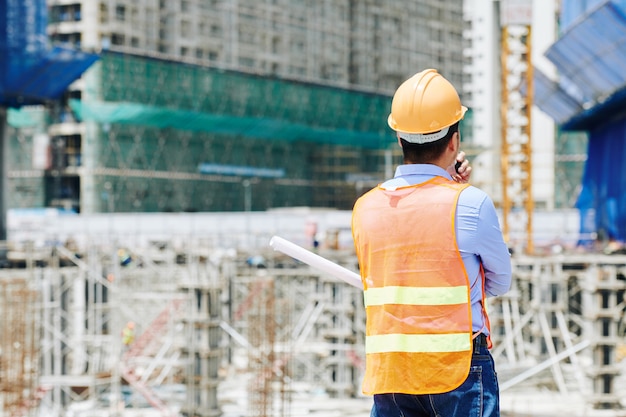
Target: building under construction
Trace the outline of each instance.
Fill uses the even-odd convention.
[[[51,1],[47,31],[52,44],[69,46],[98,53],[100,58],[81,79],[72,85],[61,101],[53,105],[37,142],[24,123],[9,131],[10,154],[36,155],[38,165],[29,158],[11,159],[9,188],[20,193],[8,192],[8,207],[57,207],[85,213],[112,212],[176,212],[258,210],[289,206],[333,207],[348,210],[362,190],[390,175],[400,152],[385,124],[392,90],[415,69],[434,65],[461,89],[463,82],[463,22],[461,0],[408,2],[404,4],[352,1],[295,2],[287,1]],[[10,115],[12,119],[26,119],[29,115]]]
[[[481,116],[476,126],[471,110],[462,124],[463,147],[476,165],[475,183],[492,194],[496,203],[509,207],[502,197],[514,194],[500,177],[500,121],[484,121],[498,110],[485,104],[501,102],[483,87],[498,84],[481,76],[479,69],[496,63],[477,59],[490,44],[483,43],[499,25],[498,19],[483,23],[481,13],[463,17],[461,1],[416,1],[398,5],[370,1],[315,2],[314,6],[291,2],[195,2],[49,1],[47,33],[52,44],[70,46],[98,53],[100,59],[59,99],[39,108],[8,109],[6,206],[10,208],[54,207],[83,213],[241,211],[293,206],[349,208],[360,193],[390,176],[400,160],[400,150],[385,123],[393,89],[418,68],[435,67],[461,91],[462,99]],[[526,149],[523,158],[535,161],[522,167],[534,174],[528,180],[533,186],[522,203],[532,201],[540,208],[571,207],[585,157],[580,145],[560,135],[558,151],[543,150],[546,140]],[[551,29],[534,29],[540,39]],[[507,161],[521,158],[514,150]],[[496,1],[488,13],[497,15]],[[542,134],[554,130],[540,126]]]
[[[348,243],[338,236],[350,212],[285,212],[256,214],[252,221],[258,225],[253,233],[244,230],[244,213],[204,215],[161,214],[139,226],[140,216],[120,216],[114,220],[94,216],[86,220],[93,230],[87,233],[79,217],[48,219],[48,241],[63,240],[63,244],[21,247],[21,268],[0,270],[1,307],[0,324],[1,374],[0,395],[4,416],[101,416],[127,415],[184,416],[292,416],[310,413],[324,416],[322,402],[329,402],[344,415],[368,416],[371,399],[360,394],[364,360],[364,314],[362,290],[269,248],[272,231],[312,250],[305,228],[314,215],[325,238],[317,253],[355,272],[356,258]],[[489,308],[504,411],[513,415],[534,415],[524,395],[549,394],[556,411],[537,397],[535,403],[545,415],[562,415],[563,409],[573,408],[570,415],[625,415],[623,383],[626,363],[624,308],[626,257],[615,255],[565,253],[558,256],[513,256],[514,284],[507,296],[490,299]],[[206,234],[203,227],[220,230],[210,224],[240,224],[215,235]],[[149,225],[155,221],[162,225],[158,231]]]
[[[46,201],[30,201],[29,206],[56,206],[86,213],[147,211],[154,212],[263,210],[285,206],[314,206],[348,208],[354,199],[359,181],[380,177],[390,139],[379,125],[389,101],[386,96],[294,82],[125,54],[102,53],[99,61],[84,78],[85,88],[78,98],[69,99],[61,119],[71,120],[50,125],[50,163],[37,179],[27,167],[33,162],[24,157],[11,182],[25,190],[40,188],[26,184],[44,180],[48,194]],[[17,207],[27,196],[23,193],[10,206]],[[14,142],[16,154],[21,143],[17,132]]]

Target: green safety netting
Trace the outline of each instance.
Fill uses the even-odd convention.
[[[364,132],[345,129],[314,127],[282,120],[258,117],[212,114],[186,110],[180,110],[137,103],[119,102],[90,102],[86,103],[79,100],[70,100],[69,104],[76,116],[81,120],[95,121],[101,123],[114,123],[154,127],[235,135],[260,139],[295,141],[308,141],[317,143],[347,145],[369,148],[376,148],[390,144],[389,135],[381,132]]]
[[[38,120],[35,120],[29,112],[29,111],[22,109],[15,109],[9,108],[7,112],[7,124],[12,127],[17,128],[32,127],[38,125]]]
[[[386,123],[392,99],[386,95],[240,72],[180,63],[152,58],[107,52],[103,54],[98,65],[99,70],[97,96],[83,97],[82,102],[71,102],[72,106],[79,116],[86,120],[130,124],[239,135],[262,139],[309,141],[321,143],[370,148],[387,148],[394,139]]]

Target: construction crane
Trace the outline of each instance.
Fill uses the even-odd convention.
[[[514,224],[526,239],[525,252],[531,255],[534,251],[533,238],[533,216],[534,206],[532,190],[531,125],[531,113],[533,98],[533,68],[531,60],[532,16],[532,2],[528,0],[501,0],[501,33],[502,37],[501,60],[501,89],[502,95],[501,118],[501,164],[503,233],[506,242],[513,246],[510,227]]]

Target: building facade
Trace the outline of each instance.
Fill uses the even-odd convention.
[[[49,33],[52,42],[67,42],[87,50],[116,49],[138,54],[156,54],[165,59],[202,64],[218,68],[248,71],[259,74],[346,87],[359,87],[374,91],[393,92],[399,83],[420,69],[430,67],[438,68],[454,85],[461,86],[463,79],[462,0],[415,0],[404,2],[387,2],[379,0],[323,0],[312,2],[301,0],[140,0],[107,0],[95,1],[47,0],[50,7]]]
[[[375,0],[327,0],[312,2],[284,0],[178,0],[114,0],[92,1],[49,0],[49,39],[52,44],[67,44],[101,54],[101,59],[68,92],[63,102],[52,105],[47,131],[48,143],[31,152],[48,154],[46,169],[14,165],[11,181],[17,185],[26,173],[42,182],[46,191],[31,198],[9,201],[10,207],[56,206],[87,213],[118,211],[206,211],[257,210],[296,205],[349,209],[358,195],[393,173],[393,166],[400,162],[400,150],[386,124],[393,91],[405,79],[421,69],[435,67],[461,90],[464,80],[463,0],[391,2]],[[185,124],[192,112],[198,123]]]

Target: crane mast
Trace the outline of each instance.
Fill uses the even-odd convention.
[[[502,95],[501,118],[501,165],[503,234],[506,242],[510,245],[522,244],[525,238],[525,252],[530,254],[534,253],[533,234],[533,216],[534,206],[532,190],[531,125],[531,113],[533,98],[533,69],[531,60],[532,18],[532,5],[530,1],[520,0],[503,0],[501,11],[501,91]],[[523,236],[518,242],[513,238],[513,234]]]

